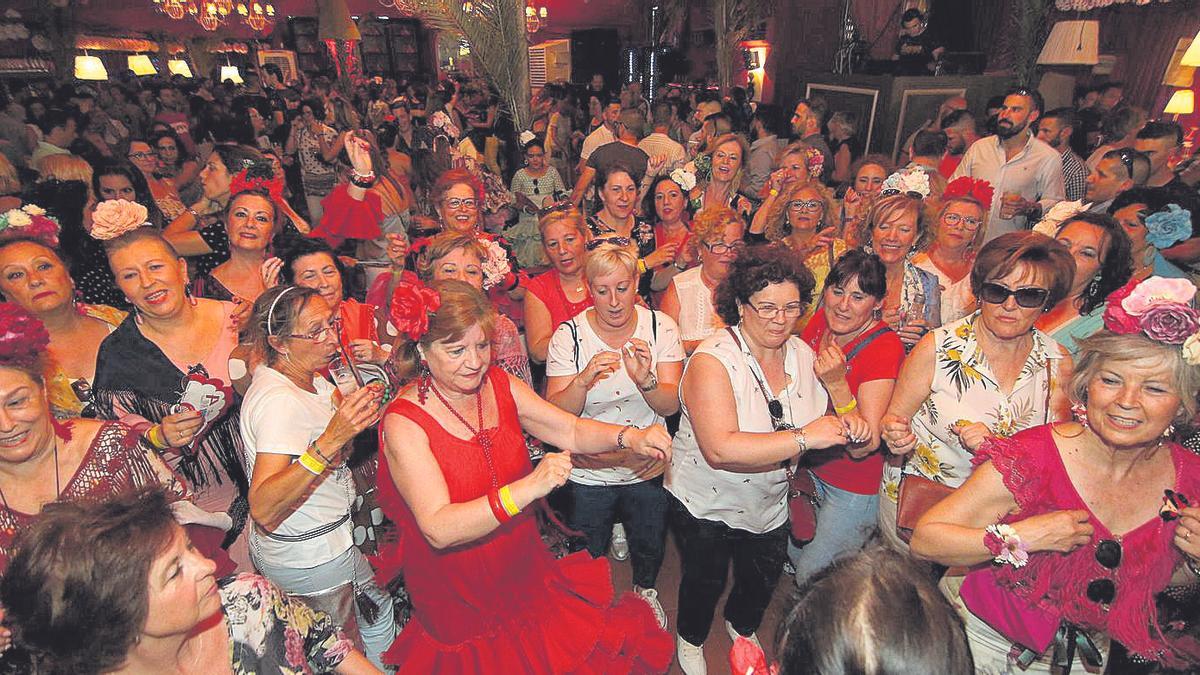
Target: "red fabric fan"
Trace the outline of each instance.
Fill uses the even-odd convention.
[[[373,240],[383,236],[379,225],[384,219],[381,197],[368,190],[361,201],[350,197],[347,185],[340,185],[322,200],[323,216],[320,223],[315,226],[310,236],[323,239],[336,249],[345,239],[356,239]]]
[[[962,176],[948,183],[942,194],[942,200],[947,201],[951,199],[964,197],[973,199],[981,203],[985,211],[989,210],[994,196],[994,189],[988,181],[967,176]]]

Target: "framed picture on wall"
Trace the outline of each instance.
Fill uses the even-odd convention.
[[[858,136],[863,142],[863,148],[870,150],[877,110],[879,90],[871,88],[809,83],[806,87],[805,99],[818,94],[826,100],[828,115],[841,111],[851,112],[858,116]]]
[[[966,96],[966,88],[909,89],[902,93],[897,132],[892,151],[893,160],[897,158],[908,138],[927,122],[935,118],[942,102],[953,96]],[[902,163],[907,164],[907,157]]]

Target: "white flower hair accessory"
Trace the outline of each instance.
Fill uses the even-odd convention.
[[[922,199],[928,198],[930,191],[929,175],[922,169],[914,168],[906,171],[898,171],[892,174],[882,183],[880,195],[905,194]]]
[[[536,139],[536,134],[530,130],[524,130],[519,136],[519,141],[521,146],[523,147],[531,142]]]
[[[485,290],[489,289],[502,282],[511,271],[507,252],[497,240],[481,240],[487,250],[487,257],[481,264],[484,277],[483,286]]]
[[[148,214],[146,207],[138,203],[120,199],[100,202],[96,207],[93,216],[93,226],[90,233],[93,238],[100,240],[111,240],[147,224]]]
[[[1033,228],[1034,231],[1053,238],[1057,233],[1058,228],[1065,222],[1086,211],[1092,205],[1081,200],[1067,202],[1063,201],[1056,203]]]
[[[695,174],[682,168],[677,168],[670,173],[670,179],[677,183],[683,191],[687,192],[695,188],[697,180]]]

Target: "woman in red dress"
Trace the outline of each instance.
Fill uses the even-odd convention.
[[[566,481],[571,469],[571,452],[585,454],[621,450],[662,460],[669,455],[670,438],[659,424],[643,429],[576,418],[544,401],[518,379],[490,365],[490,333],[494,309],[481,292],[460,281],[441,281],[429,288],[404,284],[392,300],[393,323],[408,337],[397,342],[395,353],[400,370],[420,375],[389,407],[382,422],[379,499],[384,511],[399,525],[399,545],[381,555],[381,575],[402,568],[414,608],[412,620],[384,656],[385,663],[399,665],[399,673],[664,673],[672,659],[671,638],[657,626],[649,604],[629,593],[614,603],[608,560],[577,554],[555,561],[540,539],[531,506]],[[522,428],[564,451],[550,454],[532,469],[521,434]]]

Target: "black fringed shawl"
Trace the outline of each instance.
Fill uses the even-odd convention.
[[[159,347],[142,335],[135,324],[135,315],[131,314],[102,342],[98,354],[93,397],[101,417],[118,419],[118,410],[141,416],[152,422],[157,422],[170,413],[171,408],[179,399],[186,374],[178,369]],[[240,397],[235,392],[232,404],[222,417],[216,420],[191,447],[182,449],[178,462],[167,461],[188,483],[193,492],[204,492],[206,487],[222,485],[231,479],[238,488],[238,496],[230,506],[229,514],[235,523],[225,543],[232,542],[244,526],[248,512],[248,481],[243,462],[244,455],[239,419]]]

